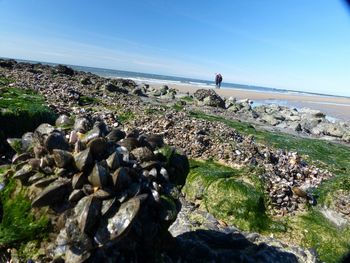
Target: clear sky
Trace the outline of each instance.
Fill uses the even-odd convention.
[[[224,81],[237,83],[350,96],[350,11],[342,0],[181,0],[58,0],[0,0],[0,56],[8,57],[98,67],[207,79],[214,79],[214,72],[221,72],[224,77]]]

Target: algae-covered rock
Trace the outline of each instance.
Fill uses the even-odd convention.
[[[7,137],[20,137],[25,131],[33,131],[39,124],[44,122],[53,123],[56,117],[53,111],[45,105],[45,102],[43,97],[35,92],[30,90],[5,87],[0,87],[0,123],[6,123],[6,125],[0,125],[0,150],[1,152],[5,150],[4,145],[5,145],[3,140]]]
[[[267,229],[270,222],[265,210],[264,195],[262,191],[257,186],[253,184],[253,181],[249,181],[249,176],[254,176],[250,170],[237,170],[211,163],[192,162],[192,168],[188,176],[184,190],[188,199],[194,202],[199,202],[201,207],[221,219],[244,230],[262,230]]]

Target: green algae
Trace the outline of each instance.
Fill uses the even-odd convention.
[[[94,97],[88,96],[80,96],[78,104],[81,106],[84,106],[94,104],[98,104],[102,101],[99,99]]]
[[[184,108],[184,104],[178,101],[179,102],[174,103],[171,107],[173,109],[178,112],[183,110]]]
[[[297,242],[298,245],[307,248],[311,247],[316,249],[321,261],[329,263],[333,263],[340,262],[344,255],[350,251],[350,226],[343,228],[339,228],[326,219],[316,208],[310,208],[309,211],[294,217],[288,217],[288,232],[283,235],[285,236],[277,236],[285,239],[287,235],[293,243]]]
[[[0,76],[0,87],[3,86],[9,85],[12,81],[13,82],[12,80],[2,76]]]
[[[17,247],[31,240],[38,240],[44,237],[47,233],[49,221],[43,212],[38,211],[34,212],[31,208],[31,203],[26,194],[26,189],[18,184],[17,180],[10,179],[4,189],[0,193],[0,197],[3,207],[3,217],[0,226],[0,245],[5,246],[13,246]]]
[[[185,96],[180,99],[183,100],[187,102],[193,102],[194,100],[195,99],[191,96]]]
[[[54,123],[56,116],[45,104],[45,100],[42,96],[31,90],[6,87],[2,87],[0,90],[0,123],[2,124],[0,127],[0,132],[3,138],[6,137],[20,137],[24,132],[34,130],[42,122]]]
[[[129,121],[134,120],[136,117],[135,113],[134,113],[131,111],[123,111],[125,112],[120,112],[118,115],[118,119],[121,123],[125,123]]]
[[[145,114],[150,115],[158,115],[163,114],[165,110],[160,110],[159,108],[149,107],[145,109]]]
[[[210,161],[204,162],[191,160],[191,169],[186,181],[183,191],[188,199],[192,201],[199,200],[202,208],[211,213],[218,218],[238,227],[242,230],[263,232],[270,231],[284,231],[285,229],[281,222],[275,222],[270,218],[266,212],[265,201],[265,196],[258,175],[259,171],[252,168],[235,169],[223,166]]]

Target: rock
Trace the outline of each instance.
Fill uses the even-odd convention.
[[[281,122],[282,121],[278,120],[273,116],[265,114],[266,115],[260,116],[261,119],[270,125],[275,126]]]
[[[312,131],[322,120],[318,118],[308,117],[303,117],[301,122],[300,123],[302,130],[308,133],[312,133]]]
[[[299,112],[302,114],[310,116],[314,118],[325,118],[325,114],[318,110],[315,110],[306,108],[302,108]]]
[[[4,68],[13,69],[14,67],[17,63],[15,60],[6,60],[0,59],[0,67]]]
[[[348,221],[339,213],[333,210],[326,207],[324,207],[320,209],[320,212],[330,221],[338,227],[344,227],[347,225]]]
[[[333,137],[342,138],[343,136],[347,131],[348,130],[337,123],[333,123],[321,122],[315,127],[311,130],[312,133],[318,135],[328,135]]]
[[[106,83],[108,84],[104,85],[103,90],[105,90],[111,92],[121,93],[128,94],[129,92],[128,90],[122,87],[117,86],[111,83]]]
[[[317,262],[317,256],[309,250],[295,247],[282,243],[275,239],[263,236],[256,233],[244,233],[233,227],[224,226],[210,214],[196,209],[191,205],[182,199],[182,208],[175,221],[169,229],[171,233],[176,239],[178,244],[176,254],[182,259],[190,262],[194,261],[213,262],[240,262],[243,258],[245,262]],[[195,226],[197,230],[189,231]]]
[[[216,93],[213,89],[205,90],[207,89],[198,89],[194,94],[195,99],[196,99],[202,104],[208,106],[225,108],[225,103],[222,98],[218,95]]]
[[[59,74],[63,74],[65,75],[72,76],[74,75],[74,71],[73,69],[68,67],[64,65],[57,65],[55,69],[55,72]]]
[[[141,88],[137,87],[132,90],[132,94],[139,96],[147,96],[143,91]]]
[[[80,82],[80,83],[84,85],[88,85],[92,84],[91,80],[89,79],[91,78],[85,77],[81,79]]]

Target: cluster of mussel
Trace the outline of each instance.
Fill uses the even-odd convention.
[[[19,139],[8,139],[8,143],[17,151],[12,160],[16,170],[12,176],[29,187],[32,198],[32,207],[51,206],[54,217],[51,221],[56,232],[55,240],[44,249],[58,262],[96,262],[107,258],[122,261],[136,260],[140,255],[151,258],[155,250],[159,249],[166,243],[162,237],[169,237],[168,227],[175,219],[180,208],[178,200],[181,187],[185,182],[189,169],[188,159],[173,148],[164,144],[162,137],[158,135],[139,134],[136,129],[127,133],[117,128],[110,128],[102,121],[91,122],[86,118],[77,118],[73,121],[65,115],[61,115],[56,122],[56,127],[46,123],[42,124],[32,133],[26,133]]]

